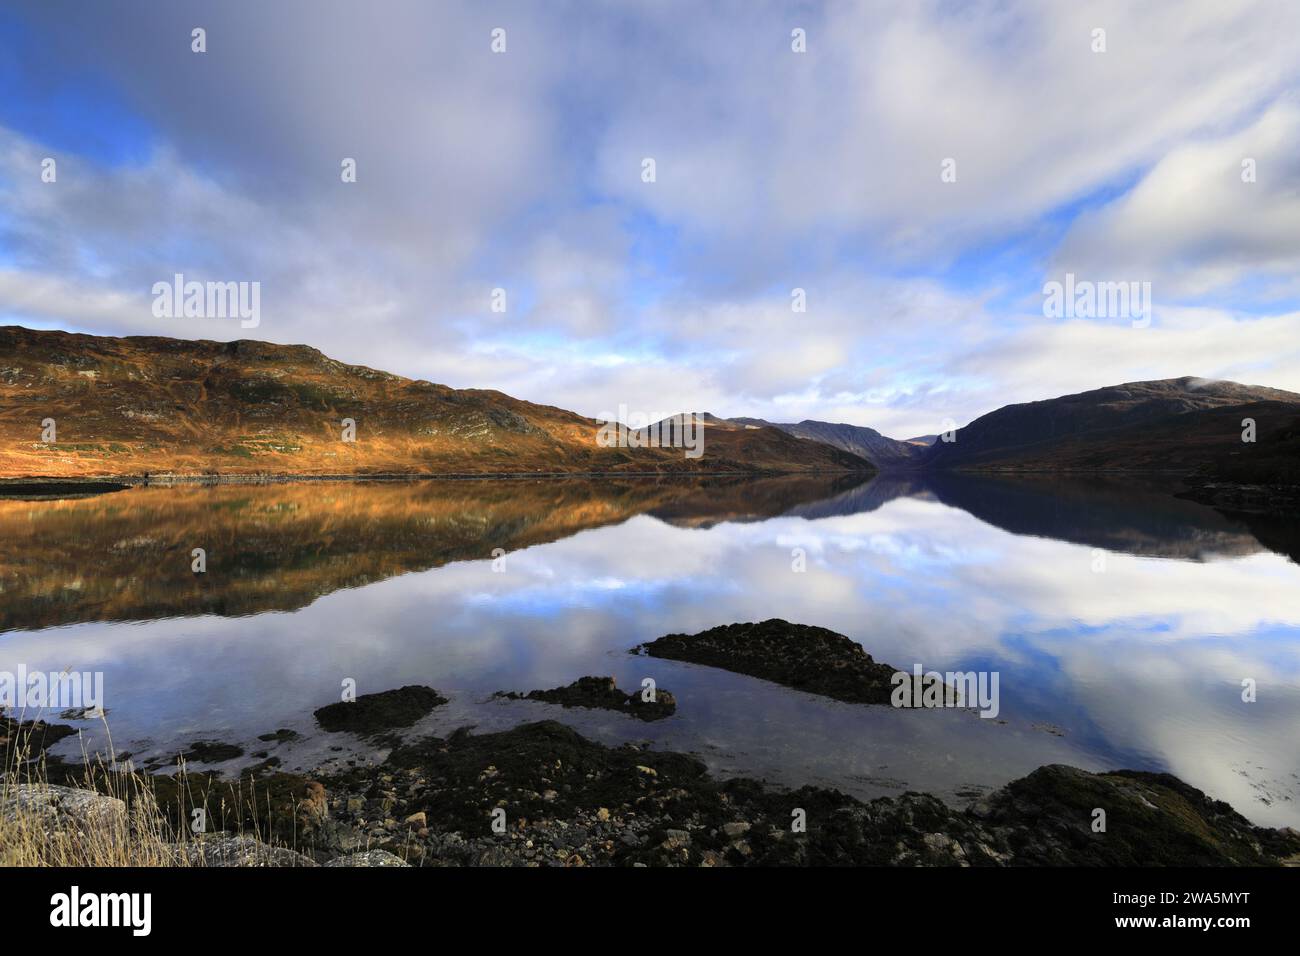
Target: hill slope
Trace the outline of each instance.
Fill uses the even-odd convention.
[[[918,467],[927,449],[923,446],[890,438],[869,427],[809,420],[793,423],[771,423],[761,419],[738,417],[729,421],[754,428],[773,427],[800,438],[820,442],[866,459],[880,469],[886,471],[914,469]]]
[[[1228,453],[1256,447],[1241,443],[1242,418],[1255,418],[1260,432],[1300,414],[1300,394],[1228,382],[1212,382],[1186,378],[1124,384],[1038,402],[1006,406],[983,416],[956,432],[955,442],[936,442],[922,460],[927,469],[1024,472],[1044,471],[1144,471],[1189,474]]]
[[[771,429],[748,430],[704,424],[703,455],[688,459],[681,448],[606,448],[596,444],[597,424],[572,412],[522,401],[495,391],[455,389],[332,360],[313,348],[244,340],[226,343],[153,337],[114,338],[0,326],[0,478],[177,475],[326,475],[629,472],[751,472],[871,471],[871,465],[856,456]],[[343,441],[344,418],[355,420],[355,442]],[[55,421],[55,442],[42,441],[43,421]]]

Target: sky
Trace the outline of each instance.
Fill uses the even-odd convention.
[[[337,359],[458,387],[489,388],[591,416],[701,411],[790,422],[810,418],[872,426],[897,439],[938,432],[999,407],[1122,382],[1189,375],[1300,390],[1300,3],[1284,0],[787,2],[338,0],[99,0],[6,0],[0,4],[0,323],[108,334],[306,343]],[[153,286],[180,273],[193,282],[258,282],[262,310],[255,330],[227,318],[155,317]],[[1046,288],[1073,281],[1148,290],[1144,316],[1102,307],[1053,313]],[[344,182],[343,160],[355,160],[356,182]]]

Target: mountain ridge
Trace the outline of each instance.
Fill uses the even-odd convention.
[[[1243,418],[1253,418],[1261,430],[1300,414],[1300,394],[1273,388],[1186,376],[1177,378],[1125,383],[1043,400],[1004,406],[977,418],[954,433],[952,442],[937,441],[923,458],[926,469],[980,471],[1160,471],[1190,473],[1242,448]]]
[[[0,478],[131,478],[161,473],[183,477],[447,475],[466,474],[796,473],[826,471],[873,472],[869,462],[845,452],[767,428],[751,432],[703,423],[704,455],[689,458],[681,447],[637,447],[628,443],[600,444],[598,422],[560,408],[523,401],[494,390],[457,389],[332,359],[313,347],[244,340],[221,342],[152,336],[114,337],[0,326]]]
[[[962,471],[981,472],[1086,472],[1247,473],[1242,464],[1242,418],[1254,418],[1262,435],[1300,423],[1300,394],[1279,389],[1187,376],[1130,382],[1065,395],[1003,406],[978,417],[954,433],[950,442],[935,434],[898,441],[868,427],[807,420],[797,423],[774,423],[758,418],[734,417],[730,422],[778,428],[798,437],[820,441],[867,458],[885,473]],[[1266,474],[1294,474],[1298,469],[1273,460]]]
[[[0,481],[172,477],[349,477],[578,474],[764,474],[817,472],[1160,473],[1193,476],[1253,475],[1295,481],[1296,441],[1268,442],[1266,454],[1241,438],[1246,418],[1255,421],[1259,435],[1292,434],[1300,424],[1300,393],[1191,376],[1126,383],[996,408],[949,435],[895,440],[870,427],[805,419],[797,424],[687,412],[641,428],[606,423],[488,389],[458,389],[332,359],[314,347],[245,340],[222,342],[151,336],[114,337],[0,326]],[[693,456],[691,440],[704,440],[704,454]]]
[[[923,457],[923,446],[890,438],[871,427],[806,419],[798,423],[775,423],[756,418],[732,417],[730,421],[751,427],[773,427],[800,438],[821,442],[867,459],[883,470],[902,470],[918,467]]]

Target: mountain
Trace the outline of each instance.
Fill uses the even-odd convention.
[[[1242,419],[1254,418],[1260,434],[1300,415],[1300,394],[1269,388],[1185,377],[1174,379],[1118,385],[1042,401],[1007,406],[980,417],[956,432],[954,442],[937,441],[922,457],[926,469],[1010,472],[1162,472],[1189,475],[1234,452],[1248,457],[1257,446],[1242,442]]]
[[[525,402],[496,391],[452,388],[336,361],[309,347],[244,340],[225,343],[156,337],[115,338],[0,326],[0,478],[135,477],[161,474],[182,476],[523,474],[540,473],[742,473],[872,471],[870,464],[853,454],[769,428],[748,431],[709,417],[703,421],[703,454],[689,458],[681,447],[605,447],[597,442],[598,423],[562,409]],[[355,441],[345,441],[345,418],[355,424]]]
[[[755,429],[768,427],[775,428],[799,438],[820,442],[866,459],[884,472],[918,468],[926,451],[923,445],[892,439],[869,427],[805,420],[798,423],[773,423],[760,419],[739,417],[728,420],[733,423]]]

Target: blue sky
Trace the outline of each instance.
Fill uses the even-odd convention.
[[[1000,406],[1130,380],[1192,375],[1300,389],[1300,59],[1294,55],[1300,8],[1286,1],[1045,4],[1027,2],[651,3],[384,3],[381,17],[344,2],[18,2],[0,11],[0,321],[101,333],[306,342],[337,358],[460,387],[488,387],[595,416],[622,406],[652,415],[689,409],[783,420],[816,418],[870,425],[897,437],[933,432]],[[254,334],[225,319],[155,319],[150,287],[179,271],[194,280],[261,282],[263,318]],[[1069,273],[1086,282],[1151,283],[1151,323],[1138,327],[1125,315],[1045,316],[1043,285]],[[357,159],[358,182],[340,181],[343,158]],[[207,52],[191,50],[193,28],[207,30]],[[506,30],[506,52],[491,52],[492,29]],[[56,160],[57,181],[41,181],[45,158]],[[490,309],[495,288],[506,290],[506,312]],[[806,312],[791,310],[794,288],[805,290]],[[791,49],[793,29],[805,31],[806,52]],[[656,160],[655,182],[642,180],[644,158]]]

